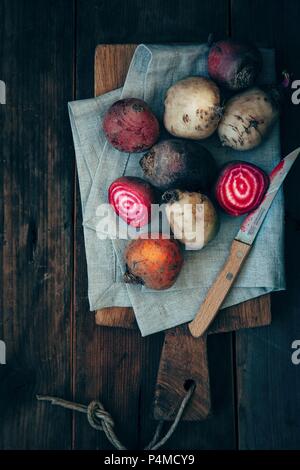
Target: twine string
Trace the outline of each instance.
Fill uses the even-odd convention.
[[[95,400],[90,402],[88,406],[65,400],[57,397],[45,395],[37,395],[37,400],[42,401],[47,401],[54,405],[82,413],[86,413],[89,425],[98,431],[103,431],[110,442],[116,449],[121,450],[128,450],[119,440],[114,430],[115,425],[112,417],[109,412],[107,412],[101,402]],[[156,430],[152,439],[144,449],[145,450],[156,450],[165,444],[175,431],[187,405],[189,402],[193,394],[196,387],[194,382],[189,388],[182,401],[172,424],[164,436],[160,439],[164,421],[160,420],[156,428]]]

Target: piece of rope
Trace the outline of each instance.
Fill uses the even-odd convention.
[[[107,438],[114,447],[119,450],[127,450],[125,446],[119,440],[114,431],[114,422],[111,416],[104,408],[100,401],[92,401],[88,406],[72,402],[56,397],[44,395],[37,395],[37,400],[42,401],[49,401],[52,405],[56,405],[71,410],[87,414],[88,423],[95,429],[104,432]],[[146,446],[144,450],[156,450],[165,444],[175,431],[184,411],[192,396],[196,387],[194,382],[189,388],[180,405],[174,421],[165,435],[160,439],[161,434],[164,422],[163,420],[159,421],[154,435],[150,443]]]

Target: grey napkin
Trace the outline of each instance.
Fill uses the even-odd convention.
[[[231,243],[243,218],[233,218],[221,213],[221,228],[216,238],[201,251],[185,251],[185,263],[176,283],[167,291],[154,291],[143,286],[126,284],[121,280],[124,270],[123,251],[129,240],[104,238],[103,231],[98,229],[101,216],[98,204],[107,203],[107,189],[113,180],[123,175],[143,176],[138,162],[142,154],[125,154],[116,150],[106,141],[101,124],[103,116],[112,103],[121,98],[132,97],[144,99],[151,107],[158,118],[162,118],[165,93],[171,84],[190,75],[207,75],[207,60],[208,46],[204,45],[140,45],[136,50],[128,72],[124,87],[95,98],[69,103],[69,111],[75,149],[82,204],[85,243],[88,273],[88,293],[91,310],[114,306],[133,306],[138,324],[143,336],[157,332],[191,320],[195,315],[207,291],[228,255]],[[279,191],[243,269],[225,302],[225,307],[274,291],[285,289],[283,255],[283,192]],[[221,146],[216,135],[202,142],[212,153],[219,164],[232,160],[245,160],[257,164],[268,172],[280,161],[279,125],[276,125],[263,144],[256,149],[241,153]],[[262,49],[264,66],[260,79],[260,83],[272,83],[275,78],[274,50]]]

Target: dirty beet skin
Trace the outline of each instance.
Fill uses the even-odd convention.
[[[132,153],[145,151],[155,144],[159,137],[159,124],[157,119],[147,104],[142,100],[134,98],[129,98],[117,101],[109,108],[104,117],[103,124],[103,129],[107,139],[112,146],[123,152]]]
[[[213,184],[216,173],[216,162],[208,150],[200,144],[195,142],[184,141],[179,139],[168,139],[157,144],[150,149],[140,160],[140,164],[143,170],[145,178],[154,186],[161,190],[176,189],[201,190],[199,191],[207,192]]]
[[[169,239],[164,239],[162,234],[153,234],[152,237],[157,236],[157,239],[144,239],[140,238],[129,243],[125,251],[126,271],[124,275],[124,282],[129,283],[144,284],[146,287],[158,290],[167,289],[173,285],[183,265],[183,257],[177,241]]]
[[[208,58],[208,71],[211,78],[220,85],[230,90],[236,91],[244,89],[254,84],[262,67],[262,57],[260,52],[255,45],[248,43],[243,43],[235,41],[231,39],[224,39],[213,44],[210,50]]]

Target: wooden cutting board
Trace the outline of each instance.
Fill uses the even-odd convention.
[[[157,378],[154,405],[154,418],[168,420],[173,419],[180,403],[192,381],[196,383],[196,388],[192,398],[184,414],[183,419],[188,420],[198,420],[205,419],[210,413],[211,405],[209,383],[209,375],[207,359],[207,347],[206,336],[201,338],[194,338],[189,334],[186,324],[166,331]],[[130,61],[137,46],[133,44],[119,44],[115,45],[107,44],[97,46],[95,56],[95,97],[122,86],[126,77]],[[210,327],[207,334],[227,332],[245,328],[257,327],[270,324],[271,320],[270,295],[265,295],[257,298],[223,310],[218,315]],[[96,311],[96,324],[103,326],[137,329],[133,308],[111,307]]]

